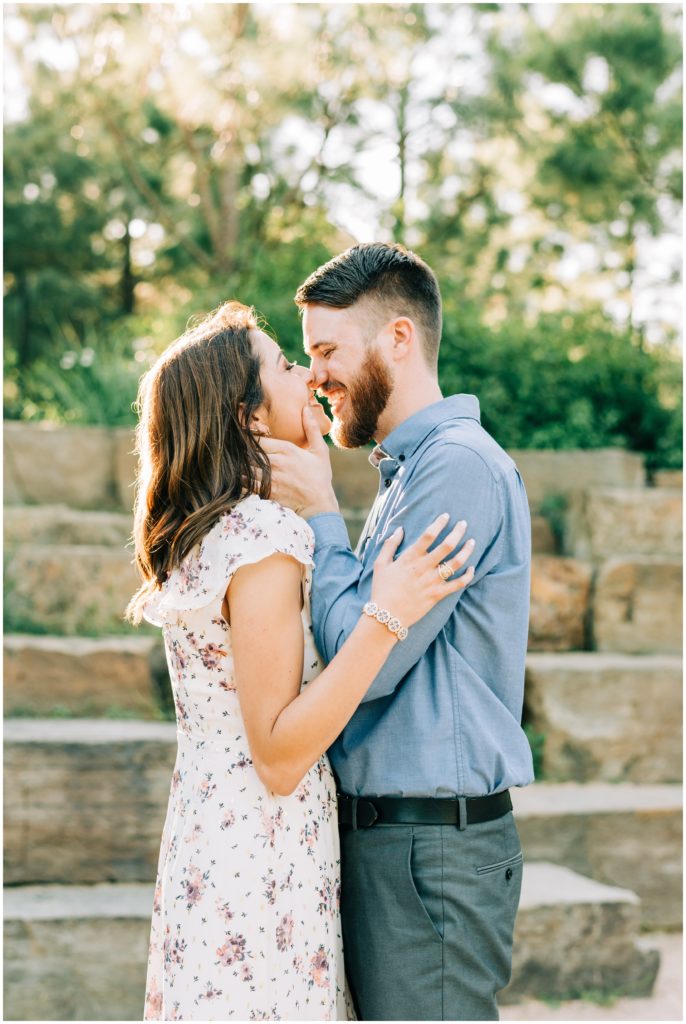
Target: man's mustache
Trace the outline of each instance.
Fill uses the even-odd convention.
[[[345,386],[337,382],[327,382],[326,384],[322,385],[315,390],[318,397],[328,399],[328,392],[339,390],[345,390]]]

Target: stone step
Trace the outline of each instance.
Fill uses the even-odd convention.
[[[45,632],[92,635],[130,631],[123,617],[126,606],[140,582],[132,561],[132,553],[122,548],[84,545],[55,545],[20,544],[6,550],[5,575],[5,599],[8,628],[16,632]]]
[[[29,886],[4,889],[5,1019],[134,1020],[142,1016],[153,891],[152,884],[103,884],[91,886]],[[632,892],[600,885],[556,865],[530,863],[525,866],[513,961],[513,981],[504,994],[504,1003],[530,996],[562,998],[590,989],[600,993],[622,991],[636,996],[650,991],[660,962],[657,954],[640,950],[634,940],[638,922],[638,899]]]
[[[603,885],[558,865],[542,862],[527,864],[524,869],[520,908],[516,924],[513,957],[512,982],[499,996],[499,1002],[507,1004],[531,997],[550,999],[570,999],[588,992],[640,996],[651,992],[659,967],[659,954],[653,950],[646,950],[638,940],[641,901],[629,890]]]
[[[142,1020],[153,891],[150,885],[94,885],[9,887],[4,890],[4,1020]]]
[[[4,544],[11,547],[21,544],[48,545],[76,545],[105,546],[122,548],[128,545],[131,539],[133,524],[131,513],[74,509],[64,505],[7,505],[4,510]],[[541,515],[533,515],[532,520],[532,548],[535,553],[555,555],[558,549],[558,544],[549,520]],[[368,515],[368,508],[342,506],[341,512],[346,522],[352,546],[356,544]]]
[[[642,490],[646,482],[646,476],[643,458],[639,454],[620,449],[606,448],[590,450],[509,450],[509,454],[516,463],[524,482],[531,508],[538,511],[548,502],[563,497],[568,499],[576,493],[596,488],[611,487]]]
[[[683,469],[677,470],[660,470],[654,471],[651,482],[653,487],[664,488],[683,490]]]
[[[123,616],[128,601],[140,583],[133,562],[133,552],[122,545],[61,543],[50,539],[52,527],[41,511],[29,515],[42,524],[41,542],[7,544],[5,565],[6,629],[15,632],[44,632],[71,635],[92,635],[130,632]],[[532,564],[532,591],[530,645],[531,650],[565,650],[584,647],[586,640],[586,620],[591,584],[591,566],[576,560],[548,555],[535,555]],[[69,511],[77,517],[71,522],[67,516],[53,529],[69,539],[75,536],[82,516],[84,537],[96,537],[122,530],[125,517],[106,515],[99,524],[97,513]],[[346,510],[354,544],[365,521],[366,513]],[[11,516],[10,534],[16,537],[23,530],[18,513]]]
[[[682,565],[680,560],[662,560],[653,555],[628,559],[615,559],[605,562],[597,571],[592,596],[592,643],[598,650],[642,654],[658,652],[680,654],[683,646],[683,620]]]
[[[176,750],[176,727],[174,723],[93,719],[16,719],[5,720],[4,736],[5,786],[5,882],[11,884],[29,882],[57,882],[148,881],[154,878]]]
[[[542,764],[544,777],[549,781],[668,783],[681,781],[682,759],[681,745],[682,667],[680,658],[666,655],[635,656],[593,652],[570,652],[559,654],[531,653],[527,659],[525,697],[526,719],[533,730],[544,737]]]
[[[4,533],[5,545],[11,547],[21,544],[47,545],[82,545],[124,548],[130,540],[133,526],[132,516],[126,513],[72,509],[65,505],[39,505],[35,506],[6,506],[4,510]]]
[[[4,715],[50,715],[61,713],[83,717],[122,713],[159,719],[169,685],[163,647],[158,636],[121,636],[94,638],[6,634],[4,638]]]
[[[587,618],[591,591],[592,569],[590,565],[574,559],[542,555],[533,555],[531,571],[531,593],[529,639],[529,651],[564,651],[572,649],[584,649],[587,644]]]
[[[646,555],[680,558],[682,553],[683,531],[683,500],[681,490],[674,488],[613,488],[605,486],[576,494],[569,504],[565,518],[564,552],[580,559],[603,560],[617,556],[632,557]]]
[[[11,504],[66,504],[75,508],[117,508],[128,511],[132,506],[136,461],[133,453],[133,431],[127,428],[68,426],[46,423],[23,423],[6,421],[4,432],[5,501]],[[598,487],[642,488],[647,480],[642,456],[622,449],[607,448],[591,450],[510,450],[510,454],[517,464],[524,480],[532,507],[537,510],[548,499]],[[378,488],[378,475],[368,462],[369,448],[344,452],[331,447],[334,484],[341,505],[350,508],[371,506]]]
[[[633,890],[641,899],[641,927],[646,930],[679,929],[682,924],[682,827],[683,793],[680,785],[640,785],[628,783],[540,783],[510,792],[526,860],[554,862],[603,883]]]

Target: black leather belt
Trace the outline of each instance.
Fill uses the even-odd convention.
[[[513,809],[509,791],[505,791],[482,797],[435,798],[421,797],[355,797],[345,794],[338,794],[339,824],[356,830],[384,824],[451,825],[464,829],[467,825],[493,820],[503,816]]]

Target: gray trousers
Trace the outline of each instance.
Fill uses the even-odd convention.
[[[512,812],[501,818],[459,830],[453,826],[381,825],[355,831],[341,826],[342,920],[347,979],[361,1020],[499,1020],[495,994],[510,980],[513,930],[519,900],[522,872],[522,852]]]

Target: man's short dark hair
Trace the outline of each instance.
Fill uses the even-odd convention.
[[[436,369],[442,326],[442,310],[439,286],[433,271],[420,257],[398,244],[366,243],[352,247],[318,268],[300,287],[295,296],[295,302],[301,308],[307,305],[321,305],[344,310],[365,297],[379,305],[384,316],[393,317],[407,316],[417,324],[423,341],[424,355],[429,368]]]

